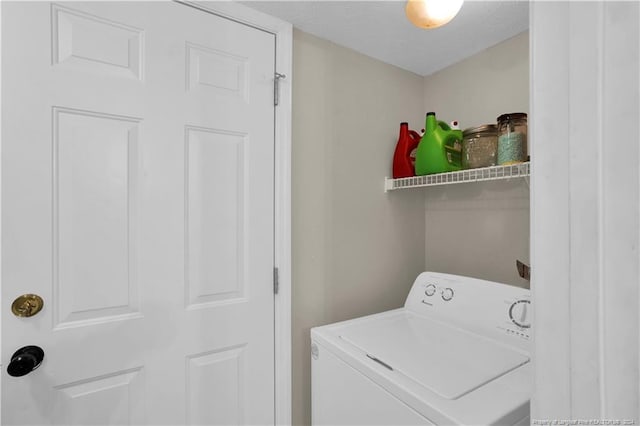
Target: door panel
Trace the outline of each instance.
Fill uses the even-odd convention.
[[[139,169],[137,162],[139,119],[54,107],[53,112],[53,274],[54,328],[94,324],[125,316],[129,318],[140,315],[139,292],[136,270],[136,233],[137,173]]]
[[[244,207],[245,188],[244,184],[246,135],[229,133],[218,129],[188,128],[185,145],[186,213],[186,261],[187,270],[186,281],[188,308],[204,307],[212,303],[230,301],[244,297],[246,292],[244,276],[245,248],[243,232],[246,221],[246,213]],[[218,225],[222,223],[227,224],[224,228]]]
[[[274,345],[272,275],[273,266],[274,132],[273,82],[275,46],[274,35],[172,2],[75,2],[62,4],[2,2],[3,265],[2,306],[2,424],[266,424],[274,422]],[[40,345],[46,353],[42,366],[24,377],[11,377],[5,372],[13,351],[25,345]],[[13,299],[23,293],[37,293],[46,301],[44,310],[32,318],[16,318],[8,307]]]
[[[74,8],[66,8],[56,4],[52,4],[51,16],[52,28],[52,58],[55,65],[79,69],[93,70],[119,76],[142,79],[142,57],[144,46],[144,31],[139,29],[83,12]]]
[[[71,425],[144,424],[144,414],[142,401],[144,397],[141,368],[122,371],[99,377],[94,377],[71,383],[55,386],[53,416],[53,424]]]
[[[245,418],[246,402],[244,395],[245,372],[244,361],[246,346],[227,348],[190,357],[188,361],[187,370],[188,417],[186,423],[206,425],[210,424],[223,425],[244,424],[243,419]]]

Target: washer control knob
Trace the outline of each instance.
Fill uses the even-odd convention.
[[[446,288],[442,290],[441,295],[441,296],[444,301],[449,301],[453,298],[454,294],[454,291],[450,288]]]
[[[435,294],[436,290],[436,286],[433,284],[428,284],[425,290],[425,295],[429,296],[433,296]]]
[[[530,328],[531,324],[530,320],[531,316],[530,307],[530,300],[522,299],[518,300],[511,305],[509,309],[509,316],[512,322],[519,327],[524,328]]]

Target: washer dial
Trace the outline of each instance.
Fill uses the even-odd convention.
[[[510,306],[509,311],[509,316],[512,322],[519,327],[524,328],[530,328],[531,325],[530,320],[531,313],[530,312],[530,301],[528,300],[522,299],[515,302]]]
[[[449,288],[446,288],[442,290],[441,296],[444,301],[449,301],[453,298],[454,294],[453,289]]]
[[[428,286],[427,284],[425,291],[425,295],[429,296],[433,296],[435,294],[436,290],[436,286],[433,284],[429,284]]]

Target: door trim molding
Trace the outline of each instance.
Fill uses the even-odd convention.
[[[279,292],[274,298],[275,416],[274,423],[278,425],[290,425],[292,420],[291,391],[292,368],[291,355],[291,171],[292,59],[292,24],[232,1],[217,2],[209,1],[202,2],[185,0],[174,0],[180,3],[274,34],[276,43],[276,72],[286,75],[286,79],[280,79],[280,89],[279,104],[275,109],[275,194],[274,203],[275,209],[274,264],[279,270]]]
[[[637,252],[640,241],[640,186],[638,133],[640,129],[637,118],[640,114],[640,5],[636,2],[551,2],[535,1],[530,3],[531,94],[529,132],[533,158],[531,174],[531,262],[535,269],[531,283],[534,317],[533,330],[535,346],[532,352],[535,388],[531,403],[531,419],[604,419],[640,419],[638,378],[640,374],[640,345],[638,309],[640,305],[640,260]]]

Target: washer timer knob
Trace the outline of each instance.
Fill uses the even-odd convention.
[[[454,294],[453,290],[450,288],[444,288],[446,289],[442,290],[441,296],[444,301],[449,301],[453,298]]]
[[[436,286],[434,284],[430,284],[426,286],[425,293],[428,296],[432,296],[435,294],[436,290]]]
[[[510,306],[509,311],[509,316],[512,322],[519,327],[524,328],[530,328],[531,325],[530,320],[530,301],[522,299],[515,302]]]

